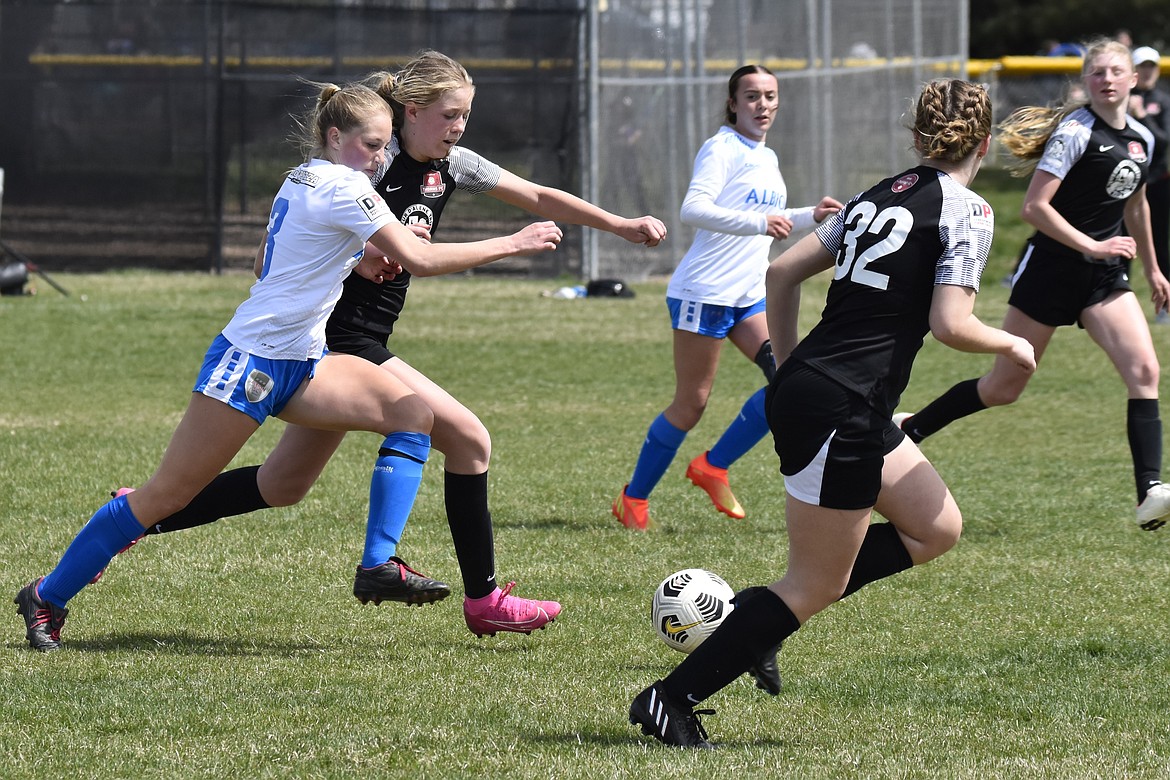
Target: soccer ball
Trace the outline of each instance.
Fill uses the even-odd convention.
[[[679,571],[669,576],[658,587],[652,600],[652,618],[659,637],[671,648],[689,654],[713,632],[733,609],[734,592],[724,580],[710,571],[692,568]]]

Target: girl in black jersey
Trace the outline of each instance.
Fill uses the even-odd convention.
[[[403,306],[411,275],[374,247],[369,246],[356,274],[351,274],[326,328],[329,350],[360,356],[383,367],[422,398],[433,412],[432,447],[445,455],[445,500],[450,528],[465,587],[464,614],[468,628],[479,636],[504,631],[528,633],[552,621],[562,609],[557,602],[521,598],[496,585],[493,534],[487,491],[491,444],[488,430],[471,410],[386,347]],[[438,52],[424,51],[395,73],[372,73],[365,81],[392,106],[396,128],[375,187],[397,217],[426,241],[434,234],[446,203],[457,189],[487,194],[545,218],[606,230],[632,242],[654,247],[666,236],[666,226],[652,215],[627,220],[563,191],[524,180],[458,144],[464,131],[475,93],[471,77],[459,63]],[[344,434],[289,426],[265,464],[226,472],[182,512],[160,523],[153,532],[178,530],[262,508],[295,504],[303,498],[343,439]],[[364,602],[389,600],[423,604],[447,597],[449,586],[419,574],[397,558],[385,565],[364,571],[360,566],[355,577],[355,596]],[[398,526],[385,531],[397,543],[404,527]]]
[[[926,333],[960,351],[996,353],[1026,372],[1035,368],[1032,346],[1024,339],[985,325],[973,315],[974,299],[991,244],[994,217],[986,202],[967,188],[990,146],[991,106],[984,88],[957,79],[926,84],[918,98],[912,130],[921,165],[881,182],[852,199],[844,209],[771,263],[767,277],[767,311],[769,331],[780,368],[768,391],[767,409],[787,493],[788,569],[780,581],[739,594],[735,610],[671,674],[642,691],[632,702],[629,720],[668,745],[710,747],[693,707],[760,662],[813,615],[867,584],[935,558],[950,549],[960,536],[962,518],[954,499],[933,466],[890,420]],[[797,345],[799,286],[806,278],[836,266],[820,323]],[[875,507],[889,522],[870,523]]]
[[[1022,210],[1023,219],[1035,227],[1015,275],[1003,328],[1032,342],[1039,360],[1057,327],[1077,323],[1103,348],[1127,387],[1127,433],[1133,461],[1139,527],[1150,531],[1163,526],[1170,515],[1170,487],[1161,483],[1162,437],[1158,398],[1160,368],[1146,319],[1128,281],[1128,264],[1135,254],[1141,258],[1156,312],[1164,309],[1170,299],[1170,284],[1157,266],[1145,191],[1152,140],[1149,130],[1126,113],[1136,76],[1128,48],[1114,41],[1102,40],[1091,44],[1084,59],[1083,78],[1090,104],[1059,109],[1023,108],[1003,122],[1003,143],[1020,161],[1017,172],[1033,172]],[[957,384],[917,414],[900,414],[894,418],[916,443],[955,420],[986,408],[1016,402],[1032,376],[1001,356],[987,375]]]

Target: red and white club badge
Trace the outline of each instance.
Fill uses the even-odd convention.
[[[421,188],[421,194],[427,197],[440,197],[445,191],[445,185],[439,171],[428,171],[425,175]]]
[[[893,193],[901,193],[913,187],[919,181],[919,176],[914,173],[910,173],[899,178],[892,184],[891,189]]]

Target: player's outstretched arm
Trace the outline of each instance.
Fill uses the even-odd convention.
[[[665,238],[667,231],[665,224],[657,218],[649,215],[633,219],[618,216],[565,191],[536,184],[507,171],[502,171],[499,183],[487,193],[502,201],[527,211],[545,219],[590,227],[615,234],[630,242],[654,247]]]
[[[562,239],[562,231],[552,222],[534,223],[509,236],[471,242],[433,244],[420,241],[410,230],[397,221],[393,221],[379,229],[369,240],[382,253],[395,260],[412,275],[421,277],[447,274],[483,265],[510,256],[531,255],[554,250]]]

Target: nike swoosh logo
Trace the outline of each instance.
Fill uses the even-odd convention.
[[[1100,145],[1099,148],[1099,152],[1105,152],[1115,147],[1112,145]]]
[[[701,624],[701,620],[687,624],[677,625],[670,624],[666,625],[665,630],[668,635],[673,635],[682,633]]]
[[[688,693],[686,697],[689,702],[693,704],[697,704],[701,703],[700,700],[696,699],[692,694]]]
[[[399,185],[401,186],[390,188],[385,188],[387,193],[396,191],[402,189],[403,185]]]

